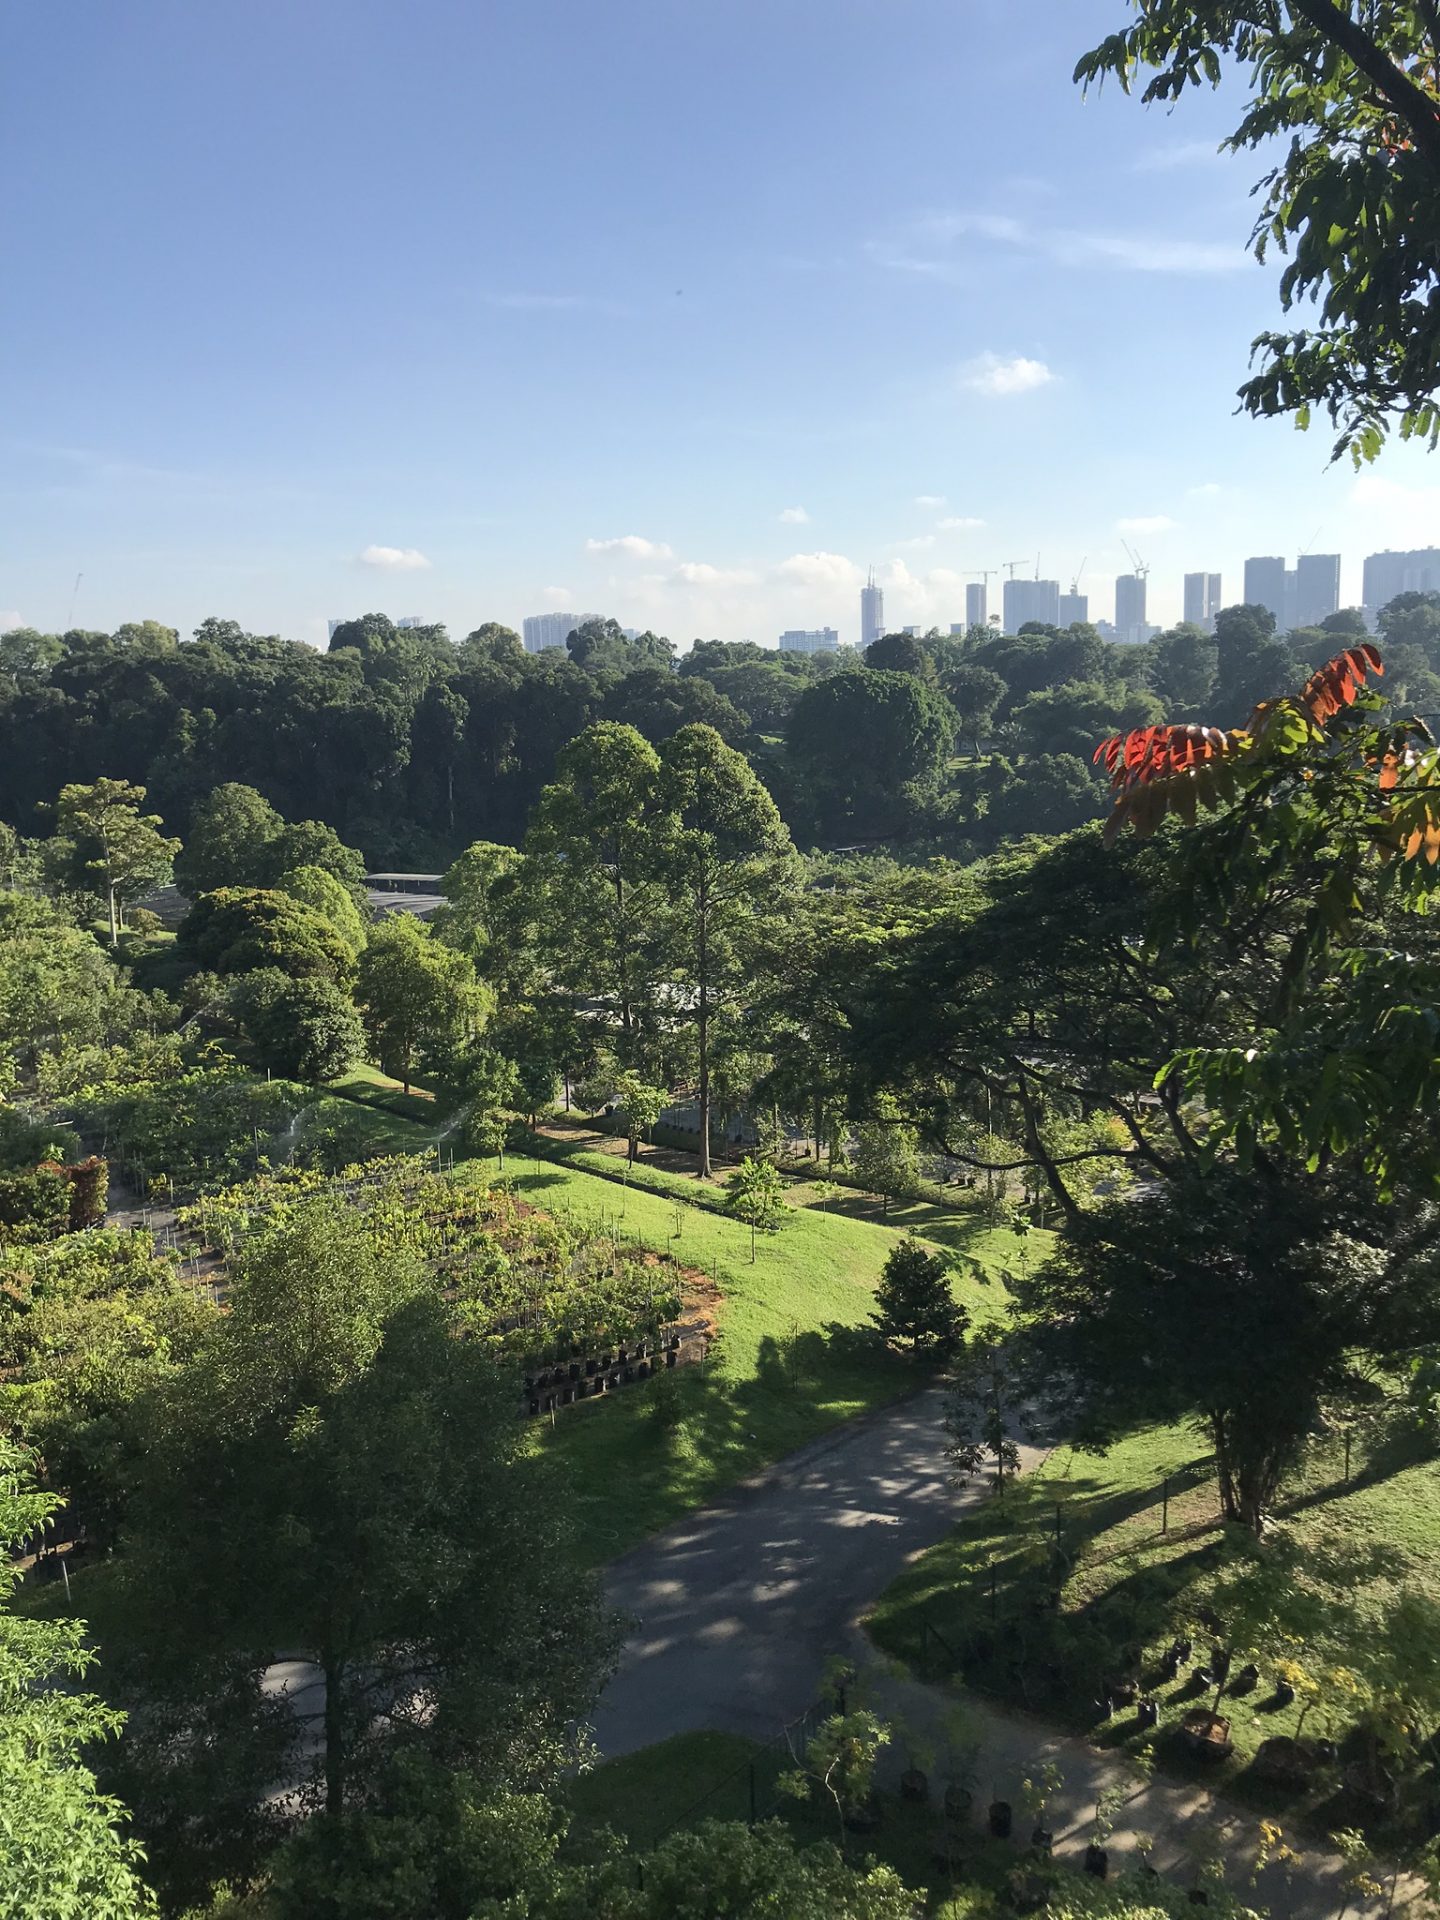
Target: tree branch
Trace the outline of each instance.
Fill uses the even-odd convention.
[[[1436,171],[1440,173],[1440,112],[1434,99],[1408,77],[1333,0],[1288,0],[1292,12],[1337,46],[1349,57],[1358,70],[1371,79],[1412,132],[1417,146]]]

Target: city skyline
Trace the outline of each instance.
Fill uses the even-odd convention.
[[[1421,444],[1393,445],[1365,472],[1330,464],[1328,435],[1236,416],[1251,338],[1276,320],[1275,276],[1245,253],[1261,156],[1220,154],[1237,103],[1225,86],[1190,98],[1182,125],[1107,88],[1084,99],[1070,81],[1076,55],[1113,24],[1113,0],[1025,0],[1025,32],[1001,0],[829,15],[820,48],[807,14],[736,0],[723,18],[648,3],[604,21],[567,0],[501,22],[483,9],[364,10],[364,32],[340,0],[238,13],[138,1],[123,14],[21,10],[7,50],[26,80],[0,120],[0,162],[16,185],[6,214],[7,268],[27,294],[0,313],[0,352],[19,369],[0,430],[0,624],[104,627],[152,616],[188,632],[214,613],[323,647],[336,606],[422,615],[462,634],[480,623],[599,604],[685,643],[831,625],[855,639],[855,596],[872,563],[891,627],[951,625],[978,584],[995,612],[1011,563],[1109,607],[1131,545],[1148,567],[1151,622],[1180,618],[1183,574],[1203,567],[1238,583],[1261,526],[1270,553],[1340,552],[1342,605],[1359,602],[1365,553],[1430,545],[1440,524],[1440,482]],[[350,112],[386,125],[399,101],[423,104],[405,141],[341,154],[315,101],[332,97],[340,47]],[[906,140],[856,142],[836,104],[879,88],[904,116]],[[637,92],[648,114],[593,123],[597,76]],[[483,116],[473,113],[472,78],[501,59],[512,80]],[[237,296],[196,312],[180,288],[237,284]],[[1009,124],[1015,97],[1029,105],[1022,163]],[[108,324],[97,340],[89,291],[102,275]],[[726,112],[693,111],[698,72]],[[533,139],[535,99],[546,100],[546,139]],[[165,220],[133,220],[159,198]]]

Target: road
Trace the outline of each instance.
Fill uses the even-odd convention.
[[[612,1758],[686,1731],[715,1729],[769,1741],[816,1700],[827,1658],[840,1653],[860,1669],[867,1700],[884,1719],[901,1720],[921,1739],[937,1735],[953,1695],[882,1667],[860,1624],[865,1613],[909,1559],[944,1536],[961,1512],[988,1496],[984,1487],[954,1488],[944,1469],[943,1392],[932,1390],[844,1426],[643,1544],[609,1569],[608,1596],[637,1623],[593,1721],[600,1752]],[[1167,1877],[1190,1884],[1199,1853],[1219,1852],[1231,1894],[1294,1920],[1330,1920],[1344,1912],[1379,1920],[1385,1901],[1356,1899],[1346,1891],[1344,1864],[1333,1849],[1285,1835],[1301,1858],[1252,1878],[1260,1817],[1189,1785],[1139,1777],[1119,1758],[1021,1715],[970,1698],[981,1740],[976,1799],[983,1804],[994,1790],[1018,1806],[1019,1783],[1053,1760],[1065,1780],[1048,1811],[1057,1856],[1080,1859],[1100,1793],[1117,1788],[1124,1796],[1109,1844],[1116,1867],[1135,1864],[1134,1836],[1151,1835],[1154,1863]],[[1401,1881],[1395,1910],[1420,1903],[1417,1883]],[[1022,1470],[1032,1469],[1045,1452],[1021,1445]],[[892,1748],[887,1765],[892,1777],[901,1763]]]
[[[842,1649],[853,1624],[911,1557],[944,1536],[962,1509],[985,1497],[980,1488],[957,1490],[948,1480],[944,1456],[944,1391],[933,1389],[840,1427],[614,1563],[607,1582],[610,1600],[640,1622],[596,1714],[597,1744],[606,1755],[624,1754],[680,1731],[713,1728],[767,1740],[815,1701],[827,1657]],[[1042,1449],[1021,1447],[1024,1467],[1043,1457]]]

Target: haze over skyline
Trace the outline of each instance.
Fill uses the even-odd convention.
[[[457,635],[486,619],[593,607],[673,636],[774,641],[783,628],[834,625],[857,641],[860,585],[873,564],[890,627],[961,621],[966,573],[1015,561],[1067,585],[1083,559],[1092,617],[1109,616],[1127,539],[1150,565],[1150,618],[1178,620],[1185,571],[1220,572],[1234,602],[1248,554],[1340,551],[1343,604],[1358,603],[1363,554],[1440,538],[1440,485],[1423,450],[1395,448],[1364,474],[1328,465],[1329,434],[1235,417],[1251,336],[1279,320],[1275,278],[1245,253],[1259,159],[1216,156],[1234,107],[1197,95],[1168,117],[1108,90],[1085,101],[1069,79],[1077,55],[1124,17],[1123,0],[839,0],[737,0],[709,12],[642,0],[603,16],[573,3],[324,1],[223,10],[141,0],[128,9],[14,10],[0,23],[2,250],[14,290],[0,320],[7,390],[0,435],[0,624],[107,626],[150,615],[189,631],[211,612],[324,645],[327,619],[373,610],[444,620]]]

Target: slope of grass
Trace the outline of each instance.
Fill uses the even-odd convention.
[[[1339,1440],[1317,1445],[1284,1491],[1272,1528],[1260,1547],[1238,1529],[1222,1525],[1213,1466],[1194,1428],[1152,1428],[1117,1445],[1103,1458],[1061,1447],[1039,1472],[979,1509],[904,1572],[880,1599],[867,1625],[875,1642],[929,1679],[961,1675],[967,1684],[1134,1752],[1152,1751],[1172,1771],[1195,1771],[1176,1730],[1186,1711],[1217,1707],[1230,1720],[1234,1754],[1221,1765],[1203,1762],[1205,1778],[1269,1809],[1284,1805],[1329,1827],[1354,1824],[1375,1812],[1340,1791],[1343,1765],[1358,1750],[1352,1730],[1367,1701],[1395,1680],[1425,1687],[1440,1647],[1440,1463],[1380,1444],[1367,1461],[1355,1455],[1348,1484]],[[1262,1741],[1298,1733],[1340,1741],[1340,1766],[1322,1767],[1305,1788],[1285,1789],[1253,1764]],[[1108,1718],[1099,1704],[1107,1675],[1123,1673],[1127,1649],[1139,1649],[1141,1683],[1160,1708],[1158,1728],[1144,1731],[1129,1707]],[[1218,1692],[1194,1676],[1217,1640],[1232,1653],[1232,1678],[1250,1661],[1260,1669],[1258,1685]],[[1164,1678],[1158,1655],[1177,1636],[1194,1640],[1194,1657],[1173,1680]],[[1281,1706],[1274,1685],[1282,1663],[1302,1675],[1295,1702]],[[1420,1813],[1407,1797],[1396,1812],[1397,1832]]]
[[[721,1290],[720,1341],[707,1365],[686,1367],[677,1377],[683,1421],[669,1433],[656,1424],[652,1392],[639,1390],[563,1410],[547,1440],[569,1468],[586,1557],[606,1560],[720,1491],[838,1423],[905,1394],[930,1377],[907,1360],[884,1349],[869,1327],[875,1284],[900,1231],[812,1209],[789,1209],[779,1231],[759,1236],[753,1264],[748,1227],[688,1201],[694,1186],[678,1176],[648,1173],[665,1193],[622,1187],[588,1169],[583,1152],[567,1150],[563,1158],[506,1155],[505,1177],[541,1208],[580,1219],[705,1271]],[[975,1228],[968,1250],[980,1264],[979,1277],[963,1276],[956,1289],[977,1324],[1001,1317],[1007,1299],[1001,1273],[1022,1251],[1010,1232]]]

